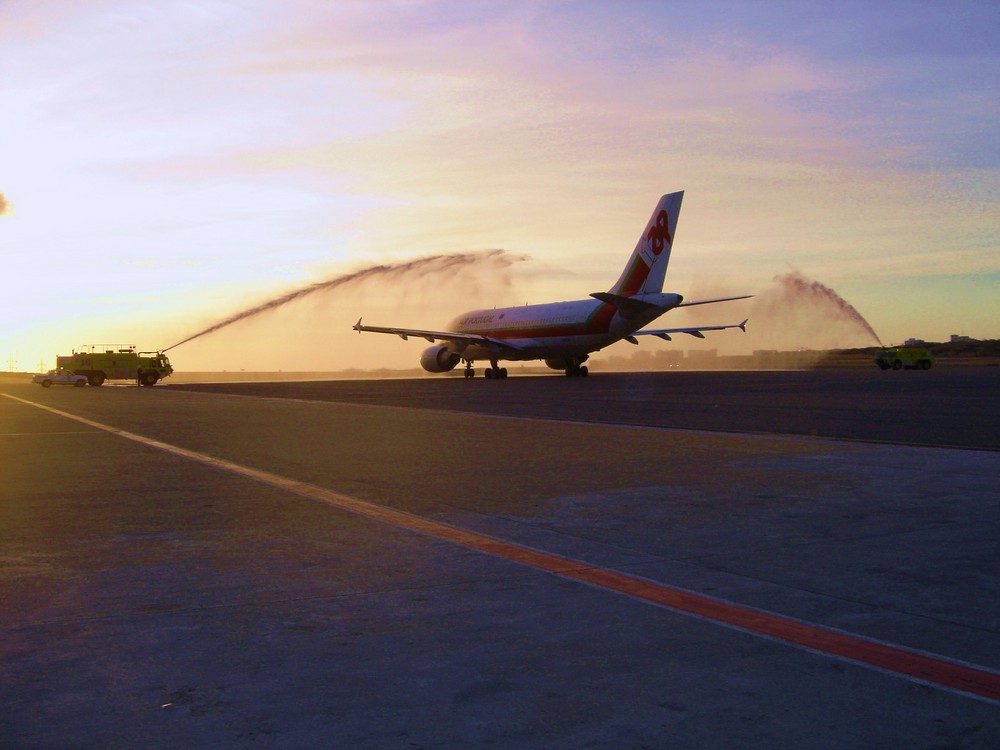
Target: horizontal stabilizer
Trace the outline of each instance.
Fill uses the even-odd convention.
[[[751,298],[755,295],[743,295],[739,296],[701,300],[697,300],[681,302],[677,307],[701,305],[729,301]]]
[[[601,301],[612,305],[619,309],[625,317],[634,317],[650,310],[655,309],[657,305],[632,297],[628,297],[607,292],[599,292],[595,293],[591,293],[590,296]]]
[[[594,298],[616,307],[624,318],[631,319],[654,312],[658,315],[680,305],[684,299],[681,295],[673,293],[652,293],[628,296],[621,295],[610,292],[596,292],[589,295]]]

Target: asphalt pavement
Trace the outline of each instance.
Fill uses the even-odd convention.
[[[579,748],[996,748],[1000,742],[1000,454],[991,448],[997,416],[993,373],[976,373],[930,400],[932,381],[837,381],[836,374],[790,381],[782,374],[652,376],[350,382],[62,389],[0,383],[0,748],[162,747]],[[870,428],[878,400],[894,415],[917,403],[938,432],[915,427],[906,441]],[[961,431],[943,411],[972,416],[964,429],[972,449],[952,447]]]

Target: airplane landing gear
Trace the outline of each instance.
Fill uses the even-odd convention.
[[[496,360],[492,360],[489,368],[484,369],[484,377],[487,379],[506,379],[508,375],[507,369],[499,367]],[[473,360],[469,359],[465,360],[465,368],[463,374],[465,378],[471,378],[475,377],[475,371],[473,367]]]
[[[506,368],[500,368],[497,363],[497,360],[491,360],[491,367],[484,372],[485,377],[488,379],[504,379],[507,377],[508,373]]]
[[[565,370],[566,377],[586,377],[589,372],[587,366],[583,365],[581,360],[571,360]]]

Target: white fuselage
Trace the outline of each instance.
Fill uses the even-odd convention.
[[[571,301],[472,311],[464,313],[451,322],[447,329],[464,334],[478,334],[511,345],[499,351],[488,345],[469,344],[460,352],[464,360],[488,359],[521,360],[579,358],[610,345],[637,330],[679,303],[682,298],[672,294],[658,294],[646,309],[627,316],[613,304],[595,299]]]

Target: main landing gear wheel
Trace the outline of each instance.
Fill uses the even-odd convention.
[[[589,372],[588,367],[577,362],[572,362],[565,370],[566,377],[587,377]]]
[[[473,360],[466,360],[466,365],[464,373],[464,378],[472,378],[475,376],[475,372],[473,368]]]
[[[508,372],[506,368],[492,367],[485,370],[484,374],[487,379],[503,379],[507,378]]]

